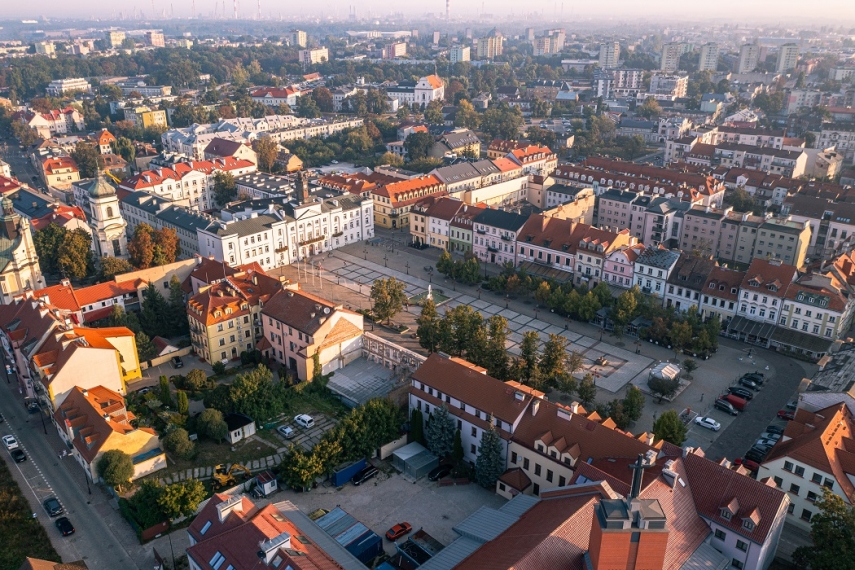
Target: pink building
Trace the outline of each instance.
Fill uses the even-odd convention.
[[[644,251],[644,245],[638,242],[637,244],[611,252],[606,258],[604,262],[604,281],[609,285],[627,289],[631,288],[633,283],[634,268],[634,264],[639,255]]]

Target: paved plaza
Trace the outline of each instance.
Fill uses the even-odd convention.
[[[507,307],[509,303],[486,291],[480,299],[456,290],[457,285],[443,281],[436,283],[408,273],[413,267],[408,258],[405,262],[411,266],[401,271],[401,256],[391,256],[392,265],[385,267],[371,261],[339,250],[332,256],[323,259],[313,267],[300,265],[297,269],[301,283],[310,283],[323,289],[323,282],[338,284],[360,295],[358,308],[367,308],[371,305],[368,297],[371,285],[377,279],[391,276],[405,283],[405,291],[408,298],[426,292],[429,288],[448,297],[437,309],[442,314],[460,305],[468,305],[486,319],[494,315],[504,317],[508,323],[509,333],[507,347],[510,354],[517,356],[521,352],[519,347],[525,332],[536,331],[541,341],[545,342],[552,333],[566,338],[568,342],[567,352],[578,351],[584,358],[583,370],[579,371],[579,375],[590,373],[594,376],[597,386],[615,394],[635,378],[646,378],[647,370],[654,361],[650,358],[568,329],[518,312]],[[487,300],[488,295],[496,299],[497,303]],[[603,365],[596,364],[601,358],[606,360]],[[330,293],[334,293],[335,287],[328,287]],[[411,306],[412,311],[417,313],[419,309]]]

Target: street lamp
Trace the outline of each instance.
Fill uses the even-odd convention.
[[[387,267],[387,263],[388,255],[386,254],[384,254],[384,267]]]

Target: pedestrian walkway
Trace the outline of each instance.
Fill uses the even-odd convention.
[[[400,256],[392,256],[393,266],[389,267],[388,259],[384,259],[385,266],[368,259],[366,253],[363,259],[338,249],[334,255],[315,262],[314,266],[306,264],[295,266],[301,286],[322,294],[325,286],[336,302],[336,286],[350,291],[355,295],[339,295],[345,297],[352,308],[370,308],[370,288],[375,280],[385,277],[393,277],[405,283],[405,292],[408,298],[424,293],[431,287],[432,291],[449,298],[438,306],[438,313],[443,314],[457,306],[466,305],[479,312],[486,318],[495,315],[503,316],[508,323],[509,333],[507,348],[511,355],[520,355],[519,346],[526,332],[534,331],[544,343],[552,333],[561,336],[568,340],[568,352],[577,351],[584,357],[584,364],[578,375],[592,374],[598,387],[615,394],[637,377],[646,377],[648,367],[654,363],[653,359],[602,341],[602,334],[599,339],[569,329],[569,321],[551,312],[534,309],[535,317],[522,313],[523,302],[500,298],[497,304],[481,297],[493,294],[478,289],[477,297],[472,295],[472,288],[442,279],[434,283],[432,277],[428,281],[409,273],[412,266],[400,271]],[[414,330],[418,309],[396,315],[395,321]],[[581,323],[572,322],[574,330]]]

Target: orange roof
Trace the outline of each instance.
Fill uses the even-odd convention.
[[[441,88],[444,85],[440,77],[436,75],[430,75],[425,78],[430,85],[435,89]]]
[[[521,169],[521,166],[513,161],[505,157],[501,157],[493,160],[492,161],[498,169],[502,172],[507,172]]]
[[[74,312],[80,311],[81,307],[75,291],[73,287],[69,281],[65,281],[59,284],[35,291],[33,295],[37,298],[47,297],[51,305],[61,309],[65,309]]]
[[[125,281],[127,282],[118,283],[114,281],[110,281],[83,288],[76,291],[77,298],[82,307],[130,294],[136,294],[138,289],[143,284],[138,280]]]
[[[71,169],[73,172],[77,172],[78,168],[76,163],[71,157],[49,157],[42,162],[43,169],[48,174],[52,174],[59,170]]]
[[[525,147],[512,150],[511,154],[521,162],[529,162],[548,159],[555,156],[553,152],[547,147],[540,145],[530,145]]]
[[[93,137],[99,145],[107,145],[117,140],[107,129],[103,129]]]

